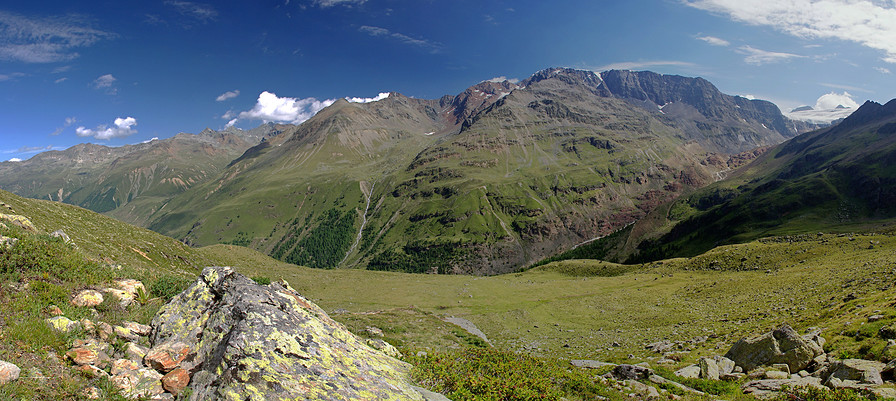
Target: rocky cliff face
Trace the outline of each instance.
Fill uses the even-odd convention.
[[[324,311],[300,295],[284,282],[262,286],[226,267],[211,267],[205,269],[195,283],[165,306],[153,320],[151,341],[154,349],[171,349],[174,362],[170,368],[190,372],[191,400],[343,399],[362,400],[424,400],[406,378],[410,366],[368,346],[338,323],[329,318]]]

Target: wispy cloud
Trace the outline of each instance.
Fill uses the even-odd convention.
[[[663,60],[655,60],[653,61],[644,61],[622,62],[613,63],[593,68],[589,68],[594,71],[621,70],[633,70],[649,68],[660,66],[691,67],[697,67],[697,65],[693,63],[681,61]]]
[[[25,75],[24,73],[16,72],[12,72],[14,73],[4,74],[0,74],[0,82],[4,81],[13,80],[17,78],[24,77]]]
[[[98,90],[104,90],[108,94],[113,95],[117,94],[117,88],[114,86],[118,79],[111,74],[106,74],[99,77],[90,83],[90,86]]]
[[[261,120],[265,122],[287,122],[297,124],[302,122],[314,116],[317,112],[334,103],[335,99],[330,99],[321,101],[314,98],[307,98],[301,99],[286,97],[279,97],[275,94],[270,92],[264,91],[259,96],[256,105],[250,110],[239,113],[239,119],[248,119]],[[237,122],[236,119],[229,121],[228,126],[231,126]]]
[[[875,70],[883,74],[891,74],[891,72],[889,69],[882,67],[874,67]]]
[[[729,41],[717,37],[709,36],[697,36],[696,39],[701,40],[711,45],[717,46],[721,46],[725,47],[730,45]]]
[[[746,55],[744,61],[750,64],[761,65],[788,61],[788,60],[796,58],[805,58],[806,56],[799,55],[790,53],[767,51],[755,48],[748,45],[737,48],[739,53]]]
[[[238,90],[234,90],[232,91],[228,91],[220,95],[216,98],[216,101],[221,102],[237,97],[240,93],[240,91]]]
[[[205,23],[215,20],[218,16],[218,12],[214,8],[209,5],[194,2],[171,0],[167,0],[164,4],[172,6],[182,15],[199,21]]]
[[[874,91],[866,89],[853,86],[847,85],[828,83],[820,83],[820,85],[831,88],[851,91],[858,92],[870,93],[874,93]]]
[[[337,5],[346,6],[353,6],[360,5],[364,4],[367,0],[312,0],[312,3],[317,6],[324,8],[332,7]]]
[[[400,33],[391,31],[385,28],[365,25],[359,28],[359,31],[375,37],[387,37],[401,42],[405,44],[421,48],[427,50],[431,53],[439,53],[442,47],[440,44],[424,39],[413,38],[413,37]]]
[[[101,40],[112,38],[114,34],[90,27],[88,23],[75,16],[38,18],[31,18],[16,14],[0,11],[0,59],[4,60],[31,63],[49,63],[73,60],[79,56],[75,49],[90,46]]]
[[[52,136],[56,136],[62,133],[65,129],[66,128],[78,122],[78,120],[74,117],[70,117],[66,118],[63,126],[58,128],[51,133],[50,135]]]
[[[896,2],[884,0],[755,0],[751,1],[731,0],[684,0],[686,5],[711,12],[724,15],[732,19],[753,25],[770,26],[780,31],[802,38],[838,39],[858,43],[864,46],[884,52],[883,61],[896,64]]]
[[[133,128],[137,123],[136,119],[132,117],[127,117],[125,118],[116,118],[114,121],[112,126],[101,125],[94,129],[89,129],[83,126],[76,127],[76,134],[81,137],[92,137],[101,140],[106,140],[115,138],[126,137],[138,132]]]
[[[500,77],[495,77],[484,82],[500,83],[505,81],[509,81],[509,82],[514,84],[519,83],[520,80],[515,78],[508,78],[505,76],[498,76]]]

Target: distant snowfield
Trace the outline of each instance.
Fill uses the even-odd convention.
[[[847,117],[855,111],[855,108],[834,108],[836,109],[814,110],[807,110],[784,113],[787,117],[793,120],[804,121],[811,123],[823,124],[827,124],[839,119]]]

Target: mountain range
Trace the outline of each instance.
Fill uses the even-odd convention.
[[[770,102],[723,94],[706,79],[617,70],[600,73],[553,67],[539,72],[519,83],[482,81],[457,95],[428,100],[411,98],[395,93],[380,101],[361,104],[340,100],[298,126],[266,124],[252,130],[206,131],[117,148],[86,144],[38,155],[24,162],[0,162],[0,187],[24,196],[55,200],[82,206],[169,235],[191,245],[226,243],[248,246],[288,262],[317,267],[365,267],[369,269],[421,272],[489,274],[508,272],[612,232],[641,219],[657,207],[714,182],[763,153],[754,149],[771,147],[818,126],[788,119]]]

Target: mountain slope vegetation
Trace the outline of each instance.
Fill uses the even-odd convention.
[[[340,100],[297,127],[268,127],[262,141],[244,143],[203,156],[202,150],[169,142],[170,163],[158,162],[167,149],[159,144],[139,155],[130,154],[99,164],[67,187],[61,185],[58,170],[50,181],[40,178],[46,161],[40,159],[9,169],[1,186],[27,196],[48,197],[85,206],[198,246],[225,243],[248,246],[284,261],[323,268],[350,267],[418,272],[491,274],[511,271],[614,231],[645,216],[658,205],[717,180],[739,162],[736,155],[757,147],[776,144],[799,133],[801,126],[784,118],[772,103],[722,94],[707,80],[630,71],[595,72],[553,68],[538,72],[524,82],[482,82],[457,95],[433,100],[412,99],[395,93],[380,101],[362,104]],[[49,195],[57,186],[74,188],[57,196]],[[207,132],[201,138],[232,134]]]
[[[720,244],[748,241],[763,236],[833,230],[843,232],[871,230],[893,222],[896,215],[896,99],[883,105],[869,101],[838,125],[804,134],[771,149],[731,177],[674,202],[663,209],[666,219],[660,219],[668,232],[641,244],[640,255],[634,260],[646,260],[698,254]]]

